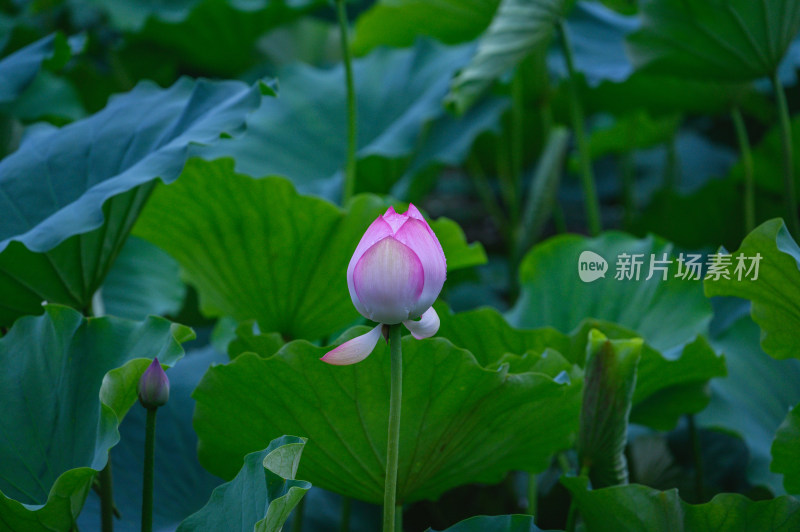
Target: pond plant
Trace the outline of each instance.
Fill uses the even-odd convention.
[[[265,532],[798,531],[800,526],[800,215],[797,194],[800,165],[800,0],[0,0],[0,532]]]

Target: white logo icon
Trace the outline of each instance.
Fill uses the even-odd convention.
[[[596,253],[587,250],[582,252],[579,258],[578,265],[578,273],[580,278],[583,282],[590,283],[606,275],[608,268],[607,262],[603,257]]]

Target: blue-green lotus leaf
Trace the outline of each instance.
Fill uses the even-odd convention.
[[[160,318],[151,318],[141,323],[109,317],[85,319],[80,313],[63,306],[47,305],[42,316],[20,318],[0,341],[0,386],[3,390],[4,406],[0,414],[1,433],[14,436],[0,441],[0,517],[5,529],[15,532],[69,531],[83,504],[95,474],[107,464],[109,450],[119,441],[118,424],[136,400],[138,379],[155,356],[168,367],[184,355],[180,343],[194,336],[191,330]]]
[[[616,486],[595,490],[587,490],[588,480],[584,477],[562,478],[562,482],[569,490],[584,522],[587,532],[609,531],[622,532],[638,532],[644,530],[651,532],[700,531],[706,532],[755,531],[792,532],[800,528],[800,500],[785,496],[770,500],[754,501],[739,494],[721,493],[705,504],[689,504],[680,499],[677,488],[663,492],[641,485]]]
[[[309,482],[294,480],[306,440],[295,436],[282,436],[272,441],[266,449],[249,454],[244,458],[244,466],[233,480],[216,488],[206,506],[185,520],[178,528],[178,532],[204,532],[212,530],[251,532],[280,532],[287,518],[293,509],[311,487]]]
[[[0,310],[0,324],[9,325],[19,315],[40,313],[42,300],[85,309],[120,249],[157,178],[169,182],[178,177],[186,160],[199,145],[216,142],[222,133],[234,133],[241,129],[248,113],[259,105],[261,97],[260,86],[231,81],[215,82],[183,78],[166,90],[148,82],[142,83],[128,93],[112,98],[106,108],[94,115],[59,129],[49,128],[28,136],[17,151],[0,161],[0,212],[4,212],[0,235],[0,289],[5,297]]]
[[[388,192],[396,180],[408,173],[416,174],[433,163],[454,163],[463,160],[476,136],[484,131],[497,128],[500,116],[507,106],[507,100],[492,100],[474,114],[459,118],[448,115],[441,104],[447,90],[450,75],[467,61],[473,47],[468,45],[450,47],[426,40],[419,40],[412,49],[401,50],[380,48],[353,63],[358,115],[358,155],[361,165],[355,192]],[[248,121],[248,131],[239,138],[224,141],[204,151],[202,156],[208,160],[230,156],[236,160],[236,170],[251,176],[282,176],[290,179],[301,193],[318,195],[334,200],[339,200],[347,147],[346,97],[343,66],[321,69],[293,63],[277,72],[281,88],[279,99],[267,99]]]
[[[48,62],[52,63],[56,66],[63,65],[72,53],[69,44],[62,34],[51,34],[15,52],[0,60],[0,105],[6,104],[15,100],[34,80],[41,69],[43,63]]]

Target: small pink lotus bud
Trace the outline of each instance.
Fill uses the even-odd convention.
[[[170,387],[168,378],[161,366],[157,358],[155,358],[147,369],[142,375],[139,381],[138,388],[138,395],[140,403],[146,408],[150,409],[162,406],[168,401]]]
[[[432,306],[442,289],[446,276],[446,259],[438,239],[417,208],[410,204],[406,213],[399,214],[391,207],[371,224],[360,241],[350,261],[347,272],[347,283],[354,306],[364,317],[381,324],[393,324],[404,323],[415,338],[427,338],[438,330],[439,320]],[[343,344],[324,356],[321,360],[334,364],[351,364],[367,358],[381,334],[374,331]]]

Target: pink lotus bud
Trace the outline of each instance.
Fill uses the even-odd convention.
[[[446,277],[446,261],[441,245],[430,227],[413,203],[405,214],[399,214],[391,207],[371,224],[360,241],[350,261],[347,272],[347,281],[350,294],[355,307],[364,317],[381,324],[405,323],[415,338],[425,338],[432,335],[438,330],[439,319],[432,307],[442,288]],[[380,337],[380,324],[374,331],[349,341],[325,355],[321,360],[334,364],[349,364],[357,362],[369,355]],[[411,321],[420,317],[421,321]]]
[[[150,409],[162,406],[168,401],[170,388],[169,381],[157,358],[155,358],[147,369],[142,375],[139,381],[138,388],[138,395],[140,403],[146,408]]]

